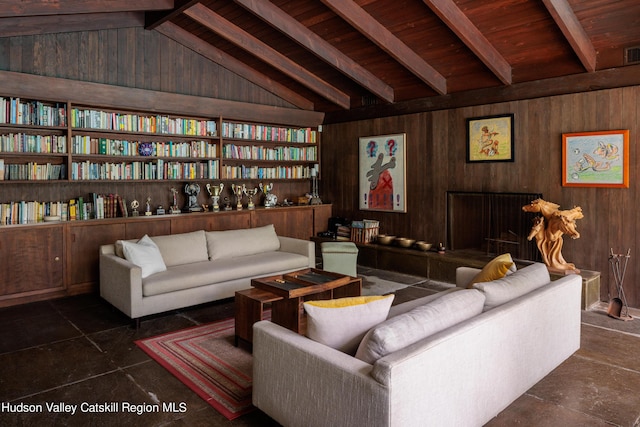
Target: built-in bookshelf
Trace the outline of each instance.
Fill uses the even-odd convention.
[[[41,223],[45,217],[58,217],[70,219],[71,202],[77,203],[91,194],[91,184],[99,182],[167,182],[174,188],[174,181],[219,181],[274,180],[305,182],[319,167],[319,143],[317,130],[310,127],[292,127],[262,123],[247,123],[216,118],[179,116],[138,111],[123,111],[91,105],[77,105],[70,102],[0,97],[0,185],[37,183],[51,185],[77,183],[87,183],[89,187],[83,186],[76,196],[60,200],[32,201],[0,199],[0,225]],[[101,218],[96,200],[85,200],[76,219]],[[115,213],[126,217],[126,208]]]

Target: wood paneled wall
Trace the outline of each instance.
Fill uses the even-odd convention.
[[[137,88],[276,106],[292,107],[292,105],[163,35],[155,31],[147,31],[140,27],[0,38],[0,70],[11,71]]]
[[[640,308],[640,204],[638,136],[640,132],[640,86],[608,90],[414,114],[364,121],[325,125],[323,135],[321,196],[324,201],[334,203],[334,214],[354,219],[379,219],[382,233],[407,236],[436,243],[446,241],[446,191],[527,192],[542,193],[545,199],[560,204],[562,208],[583,207],[584,219],[576,221],[582,238],[575,240],[565,239],[563,256],[579,268],[602,272],[601,299],[608,301],[608,287],[616,293],[608,259],[610,248],[619,254],[631,248],[631,257],[625,280],[625,291],[631,306]],[[561,186],[561,133],[617,129],[630,129],[630,189],[569,188]],[[357,201],[358,137],[382,134],[407,133],[407,214],[359,211]],[[506,113],[515,113],[515,162],[466,164],[465,139],[465,118]]]

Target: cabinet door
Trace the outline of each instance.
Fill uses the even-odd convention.
[[[33,296],[38,300],[37,296],[53,292],[62,292],[64,288],[63,275],[64,270],[63,255],[64,240],[62,226],[43,227],[7,229],[0,232],[0,296],[0,302],[17,298]]]
[[[316,236],[318,233],[328,231],[328,226],[329,220],[332,215],[332,204],[325,204],[323,205],[319,205],[313,206],[314,216],[314,223],[313,236]]]
[[[275,229],[277,234],[281,236],[290,237],[308,240],[313,232],[313,210],[308,208],[283,207],[285,208],[276,208],[257,210],[255,212],[256,214],[252,223],[252,227],[258,227],[270,224],[274,224]]]
[[[124,223],[114,224],[85,224],[78,223],[69,226],[68,253],[67,265],[68,271],[68,281],[70,293],[85,292],[91,289],[96,289],[99,281],[99,248],[101,245],[114,243],[117,239],[126,239]]]

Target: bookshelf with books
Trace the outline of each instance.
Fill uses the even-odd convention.
[[[236,122],[223,120],[221,127],[222,144],[221,175],[222,179],[241,180],[307,180],[319,169],[319,148],[318,131],[310,127],[298,128],[274,125]]]
[[[0,181],[57,181],[65,179],[68,156],[67,104],[60,102],[50,102],[18,98],[0,97]]]
[[[219,121],[205,118],[191,118],[135,112],[116,111],[91,107],[72,106],[70,113],[70,127],[73,134],[71,144],[72,159],[69,176],[72,181],[93,180],[158,180],[219,180],[219,165],[218,156],[220,140],[218,133]]]

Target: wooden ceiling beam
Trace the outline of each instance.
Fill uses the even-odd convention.
[[[259,86],[292,104],[302,109],[313,110],[314,106],[313,102],[303,97],[292,90],[276,82],[262,74],[233,57],[220,50],[189,32],[170,22],[165,22],[154,29],[156,31],[168,37],[245,79]]]
[[[107,2],[97,1],[69,0],[44,1],[42,0],[23,0],[19,1],[11,0],[0,0],[0,18],[9,17],[16,17],[50,15],[84,14],[88,14],[108,12],[143,12],[153,10],[165,10],[174,8],[174,0],[111,0]]]
[[[185,10],[194,5],[200,2],[200,0],[177,0],[174,2],[174,6],[173,10],[166,12],[153,11],[146,13],[145,18],[145,28],[148,30],[152,30],[163,23],[169,21],[174,18],[182,14]]]
[[[542,0],[552,17],[567,39],[583,65],[588,72],[594,72],[596,68],[597,54],[588,36],[576,16],[567,0]]]
[[[447,93],[446,80],[442,75],[403,42],[394,35],[385,27],[377,21],[363,9],[351,0],[320,0],[329,8],[405,67],[437,92],[442,95]]]
[[[183,12],[192,19],[246,51],[256,56],[269,65],[332,102],[346,109],[350,109],[350,99],[348,95],[309,72],[305,68],[291,60],[255,37],[238,27],[210,9],[200,4],[196,4]]]
[[[140,12],[125,12],[117,13],[91,13],[70,15],[52,16],[39,16],[4,18],[0,18],[0,37],[24,36],[29,35],[46,34],[81,31],[99,30],[134,27],[141,27],[144,23],[144,14]]]
[[[279,8],[271,3],[260,0],[234,0],[239,4],[270,25],[284,34],[339,71],[382,99],[388,102],[394,102],[394,89],[385,83],[363,67]]]
[[[423,0],[426,5],[453,31],[468,48],[473,51],[476,55],[500,80],[503,84],[510,85],[512,82],[512,67],[506,60],[485,37],[482,33],[469,19],[452,0]]]

